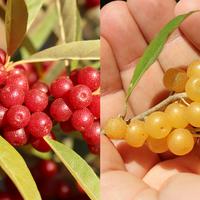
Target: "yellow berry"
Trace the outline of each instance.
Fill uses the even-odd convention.
[[[196,127],[200,127],[200,103],[196,102],[192,102],[187,108],[187,115],[186,115],[188,119],[188,121],[192,126]]]
[[[139,147],[143,146],[148,136],[149,135],[145,132],[144,123],[143,121],[136,120],[132,120],[128,126],[125,138],[126,142],[131,146],[135,147]]]
[[[185,89],[185,85],[188,79],[187,75],[185,71],[181,69],[171,68],[172,69],[168,69],[165,73],[163,78],[163,82],[166,88],[171,91],[179,92],[183,92]]]
[[[188,66],[187,73],[188,77],[192,77],[192,76],[196,75],[200,76],[200,60],[197,60],[193,62]]]
[[[108,120],[104,128],[104,130],[107,136],[112,139],[123,139],[125,136],[127,128],[127,125],[125,121],[120,117],[115,117],[117,118],[112,118]]]
[[[150,150],[155,153],[163,153],[167,151],[168,149],[167,142],[167,138],[158,139],[150,138],[150,136],[147,140],[147,145]]]
[[[153,138],[160,139],[166,137],[170,132],[172,128],[171,124],[170,124],[167,116],[168,115],[163,112],[158,111],[151,114],[146,118],[145,123],[145,129],[149,136]]]
[[[185,89],[187,95],[191,100],[195,101],[200,102],[200,76],[193,76],[191,77],[190,77],[186,84]]]
[[[193,149],[194,145],[194,139],[192,134],[189,130],[185,129],[176,129],[170,133],[167,139],[167,141],[168,147],[171,152],[176,155],[184,155],[188,153]]]
[[[187,107],[182,104],[178,103],[173,103],[169,105],[168,105],[166,109],[165,110],[165,114],[166,112],[169,121],[173,128],[184,128],[188,125],[188,121],[186,116],[187,108]]]

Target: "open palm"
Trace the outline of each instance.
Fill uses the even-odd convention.
[[[200,9],[200,0],[181,0],[178,4],[173,0],[128,0],[127,2],[117,1],[111,3],[104,7],[101,12],[101,39],[102,93],[101,104],[102,114],[101,119],[103,125],[108,118],[123,113],[125,92],[127,90],[135,65],[149,43],[158,31],[171,19],[176,15],[190,11]],[[181,157],[171,157],[171,155],[157,155],[150,152],[146,147],[135,149],[122,142],[116,142],[115,146],[104,136],[102,136],[101,145],[101,200],[108,200],[175,200],[177,197],[180,200],[196,200],[200,199],[200,163],[199,150],[197,149],[188,155]],[[168,68],[186,65],[199,58],[200,42],[199,32],[200,28],[200,14],[198,13],[188,18],[181,27],[181,29],[172,34],[164,48],[158,59],[145,74],[131,96],[129,102],[129,117],[139,114],[153,105],[161,99],[166,93],[162,81],[163,74]]]

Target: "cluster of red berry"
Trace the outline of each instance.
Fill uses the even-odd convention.
[[[89,200],[89,199],[82,189],[79,184],[75,182],[75,183],[70,180],[70,178],[65,177],[63,178],[62,170],[61,169],[59,165],[53,161],[49,160],[41,160],[35,164],[31,169],[31,172],[37,184],[37,186],[39,190],[43,200],[69,200],[67,199],[74,200]],[[3,183],[4,183],[4,187],[5,189],[0,192],[0,200],[21,200],[23,199],[15,186],[12,182],[8,177],[5,177]]]
[[[100,107],[100,97],[91,93],[98,89],[100,85],[100,75],[98,70],[88,67],[78,70],[72,71],[70,78],[66,76],[61,76],[51,84],[50,88],[45,83],[38,81],[33,84],[32,79],[28,79],[30,74],[30,69],[23,65],[17,66],[13,69],[7,72],[4,66],[6,62],[6,53],[2,50],[0,50],[0,114],[0,125],[4,138],[14,146],[20,146],[29,143],[36,149],[43,152],[50,151],[50,148],[42,137],[48,135],[55,140],[55,137],[52,131],[53,122],[60,123],[62,129],[68,133],[69,131],[74,129],[82,132],[85,139],[93,153],[99,153],[99,143],[100,127],[99,123]]]

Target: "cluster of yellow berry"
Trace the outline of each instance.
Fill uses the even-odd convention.
[[[109,119],[104,127],[105,134],[112,139],[123,139],[130,145],[134,147],[140,147],[144,145],[147,145],[151,151],[157,153],[161,153],[169,151],[176,155],[184,155],[190,152],[194,147],[200,126],[200,61],[195,61],[189,65],[186,73],[185,69],[169,69],[165,74],[163,80],[165,87],[171,91],[178,93],[182,92],[186,92],[186,98],[182,101],[178,101],[172,102],[164,108],[162,110],[156,111],[147,116],[146,116],[144,120],[133,119],[128,123],[121,117],[117,117]]]

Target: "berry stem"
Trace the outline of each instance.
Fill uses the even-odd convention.
[[[187,97],[186,93],[175,93],[175,94],[170,96],[158,104],[146,111],[134,117],[134,119],[142,120],[146,119],[144,118],[146,117],[152,113],[156,111],[161,110],[161,108],[165,107],[166,106],[172,102],[174,102],[174,101],[182,99],[187,98]]]

